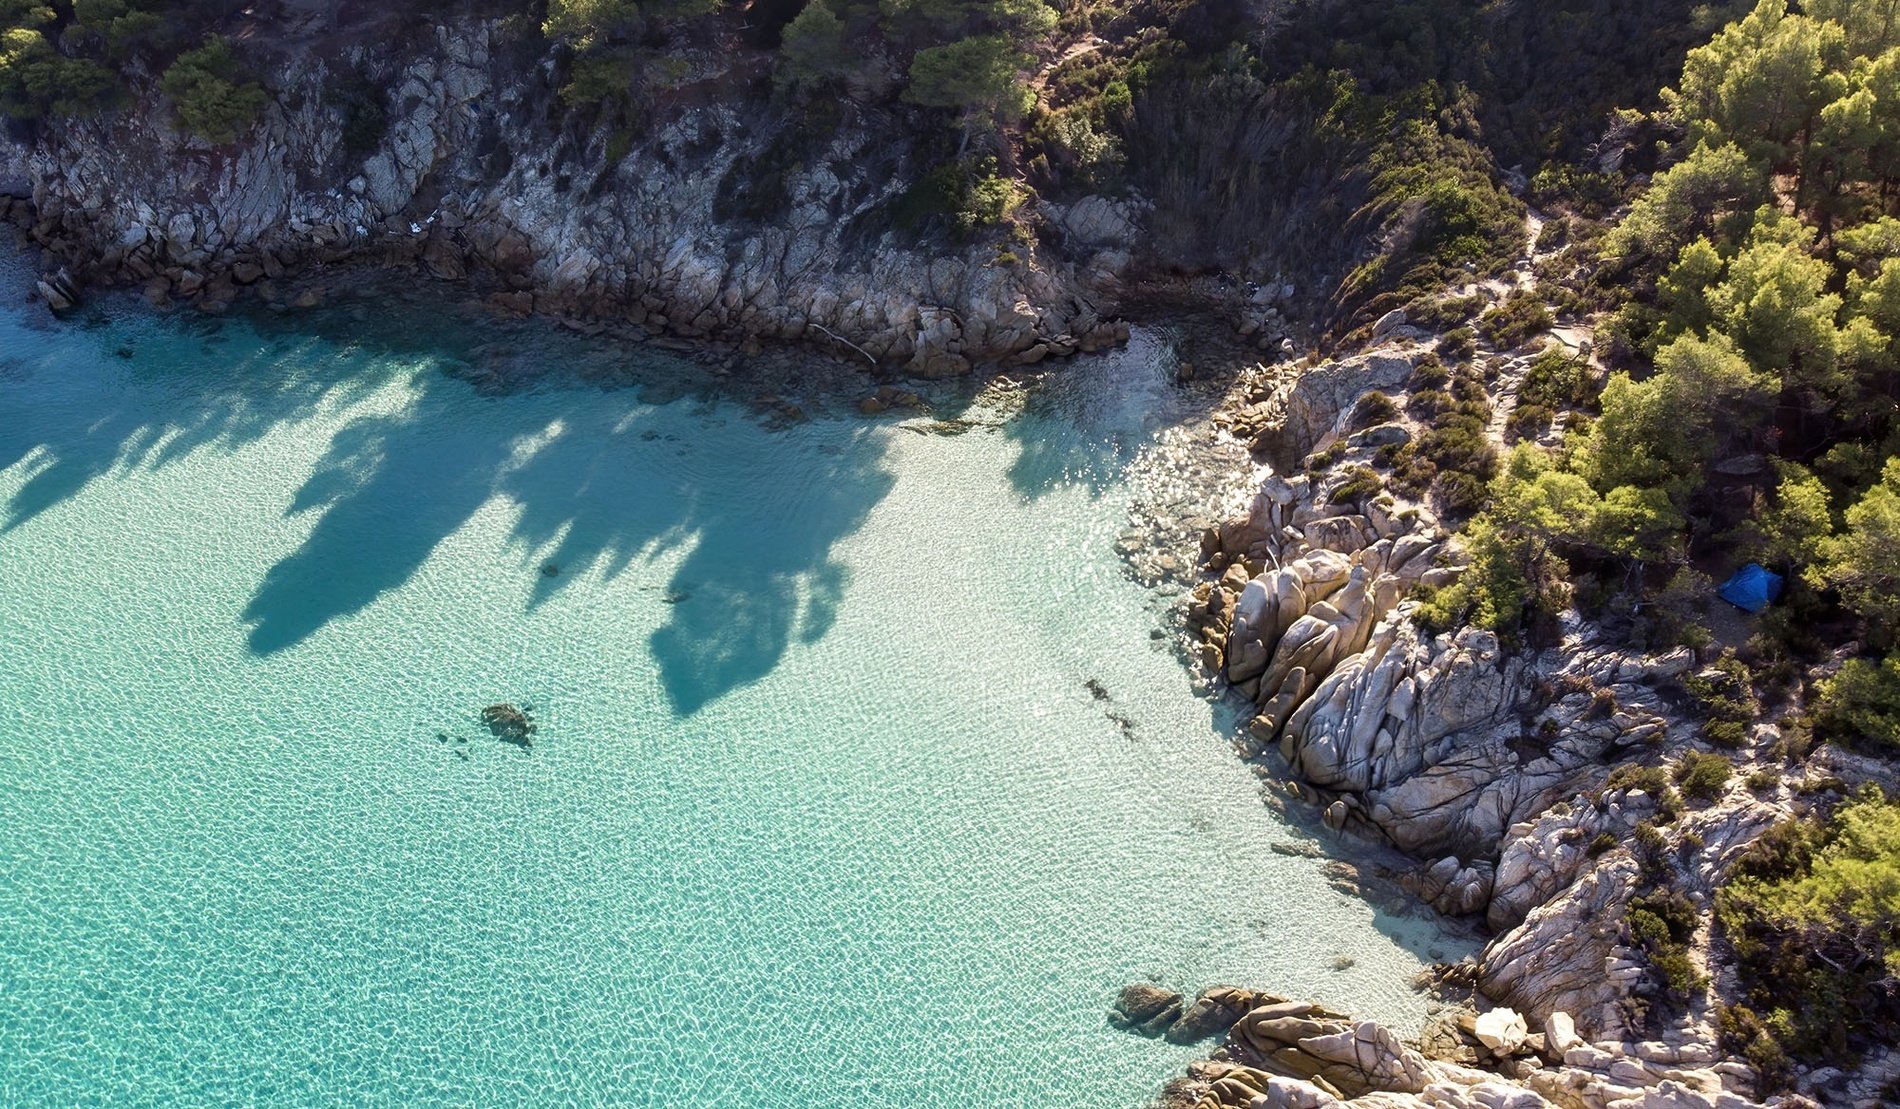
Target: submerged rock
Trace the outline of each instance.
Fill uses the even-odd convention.
[[[1152,1037],[1161,1036],[1183,1013],[1183,994],[1147,983],[1135,983],[1124,988],[1107,1017],[1112,1026]]]
[[[482,719],[493,735],[505,741],[524,747],[530,746],[530,737],[536,730],[536,726],[527,713],[511,704],[497,703],[482,709]]]

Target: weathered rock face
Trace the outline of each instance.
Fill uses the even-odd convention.
[[[481,269],[525,298],[509,308],[625,319],[680,336],[812,342],[926,377],[961,373],[977,362],[1032,362],[1125,340],[1127,330],[1102,314],[1140,228],[1140,204],[1095,197],[1038,214],[1063,232],[1025,263],[997,264],[993,244],[955,252],[907,241],[890,230],[889,206],[916,176],[896,122],[846,102],[830,136],[798,135],[758,99],[742,49],[713,47],[689,54],[671,106],[621,158],[610,158],[611,127],[564,124],[550,65],[526,63],[497,21],[443,25],[428,42],[352,45],[341,57],[282,30],[276,100],[250,132],[229,148],[210,149],[175,132],[156,96],[101,121],[49,124],[31,146],[0,141],[0,191],[30,198],[33,235],[69,258],[79,279],[156,285],[149,292],[220,308],[239,286],[309,266],[351,259],[398,261],[450,280]],[[372,151],[350,150],[342,113],[324,99],[334,70],[372,73],[386,100],[388,129]]]
[[[1635,863],[1625,858],[1589,871],[1553,899],[1531,911],[1523,922],[1492,941],[1480,958],[1480,985],[1487,995],[1534,1015],[1545,1016],[1558,1011],[1572,1014],[1584,1029],[1597,1036],[1620,1036],[1629,1032],[1616,1005],[1643,976],[1643,968],[1622,945],[1623,909],[1635,886]]]
[[[1337,429],[1340,418],[1365,392],[1396,389],[1406,383],[1417,360],[1410,354],[1390,347],[1323,364],[1302,373],[1276,400],[1278,428],[1268,443],[1267,460],[1283,471],[1293,469],[1296,460]]]
[[[1301,458],[1329,435],[1343,431],[1343,418],[1357,399],[1369,391],[1397,389],[1409,379],[1417,359],[1414,352],[1387,347],[1305,368],[1287,362],[1273,367],[1239,394],[1240,401],[1215,419],[1281,473],[1294,473]]]

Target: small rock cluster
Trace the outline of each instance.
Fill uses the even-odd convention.
[[[1204,991],[1190,1006],[1182,994],[1156,985],[1137,983],[1124,988],[1107,1017],[1112,1026],[1178,1044],[1196,1043],[1223,1033],[1247,1012],[1264,999],[1277,1001],[1259,993],[1232,986],[1217,986]]]

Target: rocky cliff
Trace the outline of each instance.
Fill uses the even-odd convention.
[[[9,216],[66,267],[43,291],[57,304],[88,283],[135,283],[155,302],[182,301],[218,311],[249,285],[272,297],[283,279],[354,261],[408,265],[441,279],[476,278],[499,311],[630,321],[656,333],[739,344],[766,341],[805,343],[922,378],[960,373],[976,363],[1026,364],[1124,340],[1128,330],[1109,317],[1140,226],[1141,204],[1092,196],[1035,210],[1044,244],[1002,254],[993,242],[953,248],[899,232],[891,210],[921,171],[900,122],[846,98],[823,120],[788,116],[769,107],[770,79],[729,30],[676,55],[671,89],[638,136],[560,104],[554,62],[526,51],[518,21],[467,18],[415,37],[338,39],[317,16],[303,24],[273,25],[252,51],[273,59],[272,99],[255,125],[232,145],[213,147],[179,132],[150,87],[133,106],[90,120],[47,120],[0,143],[0,184]],[[367,87],[386,124],[371,145],[336,101],[337,88]]]

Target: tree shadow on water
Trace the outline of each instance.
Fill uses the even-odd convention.
[[[268,342],[247,332],[218,352],[216,374],[176,364],[183,328],[172,325],[152,329],[131,347],[119,335],[97,328],[18,327],[0,320],[0,340],[38,349],[8,358],[0,371],[0,470],[27,465],[28,476],[0,508],[0,536],[17,530],[106,475],[121,470],[157,470],[202,450],[234,451],[263,437],[282,423],[303,418],[325,404],[343,403],[388,381],[388,367],[343,361],[316,340]],[[197,320],[197,335],[182,342],[201,342],[206,322]]]
[[[415,402],[399,414],[356,419],[337,433],[320,464],[294,497],[289,513],[322,512],[302,547],[272,566],[243,612],[251,650],[263,656],[296,645],[333,620],[360,611],[388,591],[408,581],[443,539],[461,527],[493,495],[496,472],[513,454],[515,443],[508,438],[443,433],[466,413],[465,388],[436,372],[419,377]]]
[[[667,604],[667,622],[651,639],[666,694],[682,716],[770,672],[793,643],[814,641],[828,630],[849,577],[832,548],[860,526],[896,481],[884,464],[887,432],[852,421],[767,432],[706,395],[646,405],[636,389],[586,388],[580,368],[625,363],[621,384],[679,380],[678,368],[648,350],[618,350],[542,330],[497,331],[421,310],[408,319],[380,304],[279,319],[204,321],[126,313],[129,327],[24,329],[14,355],[0,366],[0,467],[24,466],[24,479],[0,508],[0,535],[21,527],[115,471],[161,468],[207,450],[236,451],[280,428],[325,413],[344,413],[311,474],[298,485],[284,514],[313,520],[302,544],[267,569],[241,614],[253,654],[279,654],[411,580],[436,549],[498,494],[520,510],[510,540],[532,558],[530,608],[545,603],[591,566],[611,581],[645,558],[686,550],[657,604]],[[480,361],[486,348],[507,349],[505,366]],[[561,568],[553,577],[536,573],[541,560]],[[358,405],[387,386],[402,389]]]
[[[519,511],[510,539],[530,557],[531,609],[546,603],[591,567],[610,582],[641,560],[690,547],[657,603],[669,603],[668,622],[651,639],[665,692],[681,716],[772,671],[793,641],[814,641],[828,630],[848,576],[831,548],[860,526],[895,482],[883,465],[884,442],[867,427],[769,432],[746,425],[714,434],[710,445],[693,441],[691,415],[641,404],[630,391],[563,390],[522,398],[517,409],[528,417],[517,432],[500,431],[510,400],[478,397],[462,382],[436,373],[419,379],[416,401],[400,414],[360,420],[341,431],[290,509],[323,513],[302,547],[271,568],[245,611],[253,651],[268,655],[301,642],[335,619],[356,613],[410,579],[438,546],[497,494],[513,500]]]
[[[573,571],[592,566],[610,582],[636,563],[679,548],[690,548],[654,602],[668,605],[668,621],[649,640],[669,702],[681,717],[771,672],[793,642],[814,642],[828,632],[847,584],[848,570],[831,553],[837,542],[857,530],[896,482],[885,464],[885,436],[867,425],[839,425],[778,431],[717,432],[710,443],[685,435],[679,414],[592,403],[563,417],[561,433],[501,479],[501,488],[522,506],[513,537],[526,550],[540,553],[557,573],[539,578],[529,605],[543,604],[574,581]]]
[[[792,640],[813,644],[830,630],[848,582],[848,569],[829,555],[835,540],[856,530],[895,481],[886,471],[858,469],[848,481],[831,474],[814,482],[811,497],[801,505],[798,526],[759,543],[751,513],[709,506],[698,520],[699,541],[673,579],[680,595],[668,623],[650,638],[667,694],[677,712],[687,716],[736,687],[757,681],[775,667]],[[686,591],[697,581],[713,586]]]

